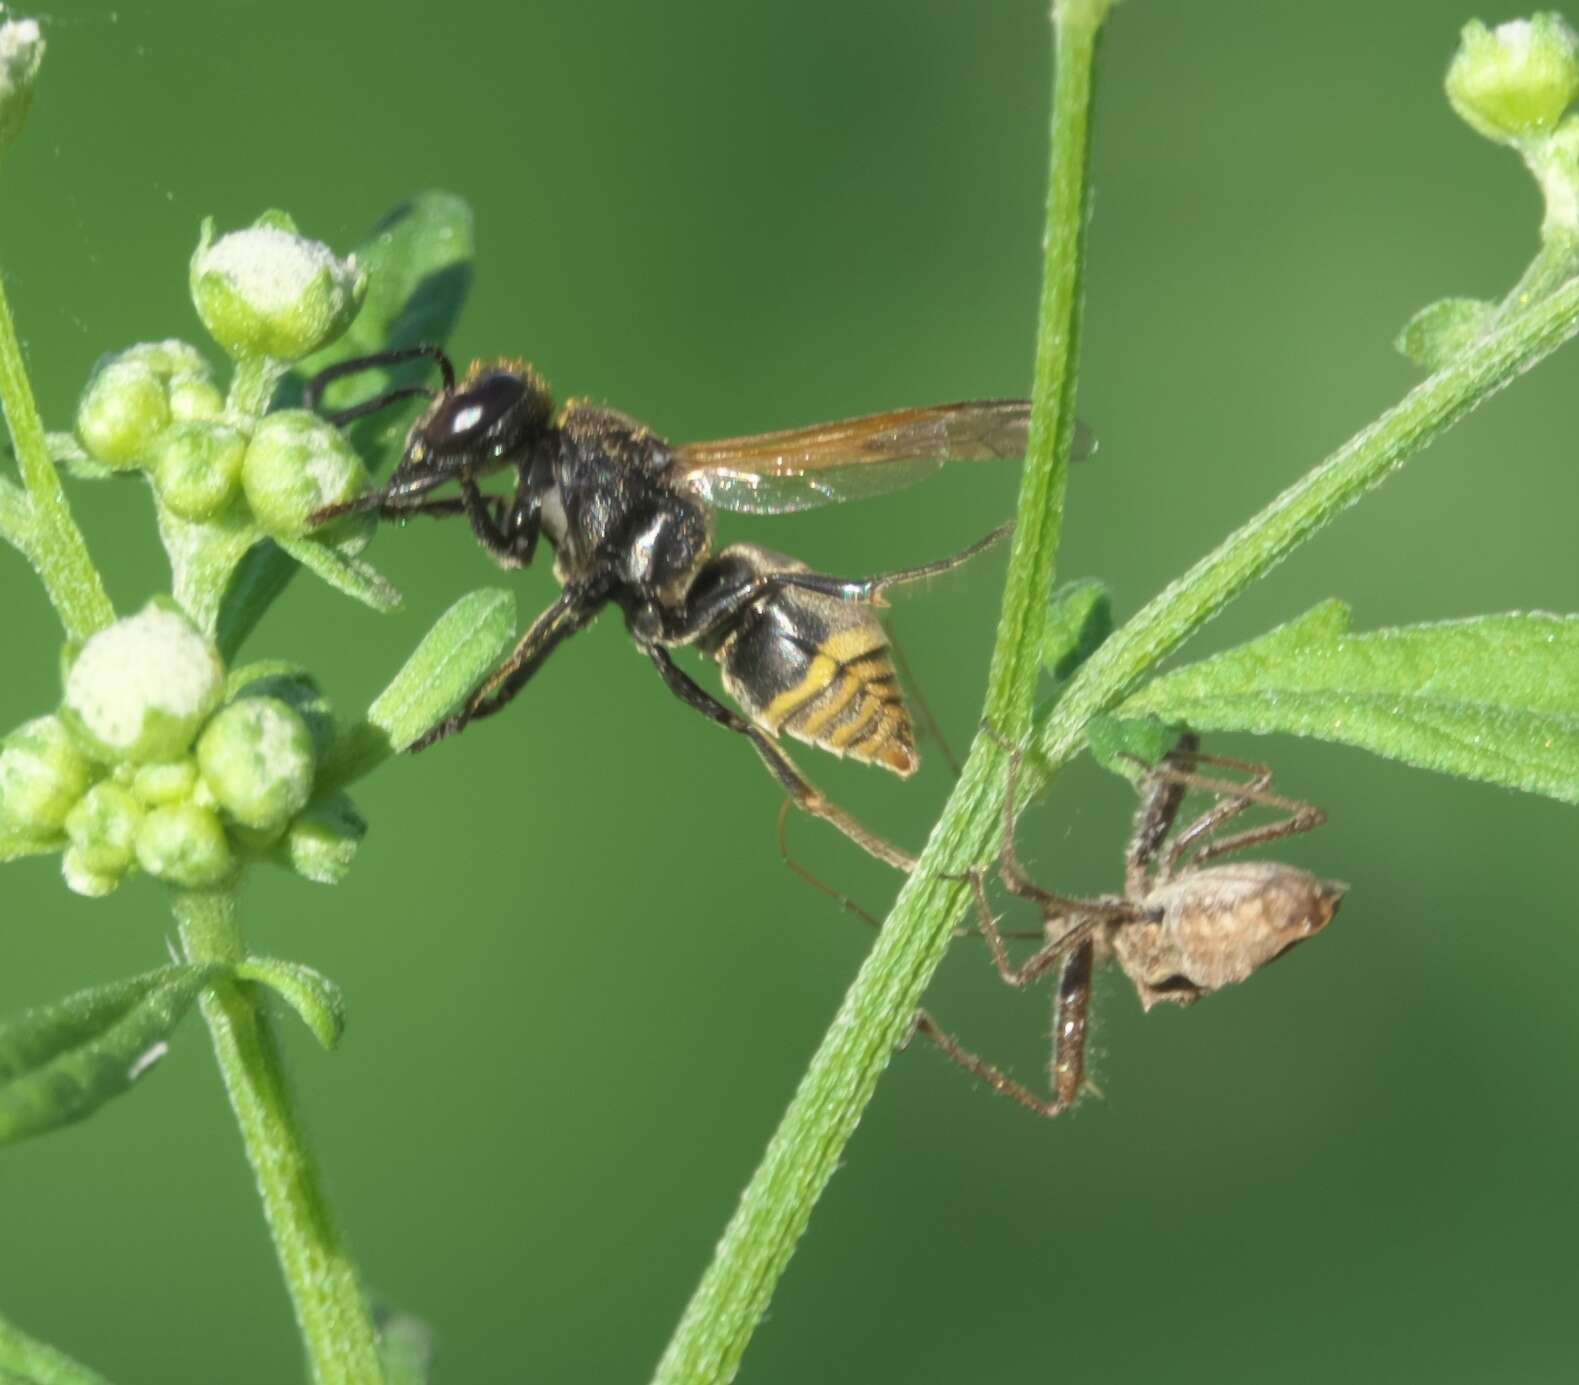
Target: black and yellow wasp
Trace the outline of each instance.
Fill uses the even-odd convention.
[[[794,558],[749,543],[713,548],[714,509],[774,515],[899,488],[947,462],[1023,457],[1030,409],[1024,401],[978,401],[907,409],[845,421],[706,443],[674,445],[614,409],[578,402],[556,411],[547,386],[528,364],[511,360],[476,362],[461,379],[438,346],[418,346],[344,361],[318,374],[307,388],[309,408],[335,379],[419,357],[432,358],[442,372],[442,390],[405,386],[325,417],[339,425],[418,393],[432,400],[409,433],[403,458],[384,487],[318,513],[318,523],[355,510],[387,516],[465,514],[480,543],[507,569],[528,566],[542,537],[552,546],[561,596],[536,619],[509,656],[457,712],[414,746],[417,750],[499,710],[514,698],[558,646],[612,604],[621,610],[630,635],[674,695],[718,724],[746,737],[798,806],[828,820],[879,858],[905,869],[910,859],[824,799],[778,745],[781,734],[908,777],[918,765],[912,720],[896,678],[887,635],[873,610],[886,588],[948,571],[1003,536],[1007,527],[945,559],[857,580],[818,573]],[[691,644],[720,664],[724,687],[746,715],[726,707],[675,664],[669,651]],[[517,473],[512,495],[486,495],[478,479],[508,467]],[[454,482],[460,497],[433,498],[431,491]]]

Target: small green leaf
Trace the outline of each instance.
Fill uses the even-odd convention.
[[[222,967],[183,964],[166,967],[131,979],[79,992],[52,1005],[35,1008],[0,1026],[0,1145],[84,1118],[102,1104],[128,1089],[164,1052],[166,1039],[202,989],[222,973]]]
[[[400,608],[403,599],[398,591],[370,565],[340,548],[317,539],[275,537],[275,542],[288,554],[337,589],[382,613],[388,613]]]
[[[1050,601],[1042,648],[1042,663],[1050,674],[1061,683],[1067,681],[1112,632],[1113,622],[1110,598],[1105,584],[1098,579],[1081,579],[1065,585],[1053,593]]]
[[[1357,746],[1410,764],[1579,803],[1579,617],[1538,613],[1516,613],[1350,634],[1348,607],[1333,600],[1247,644],[1170,673],[1152,682],[1118,709],[1121,716],[1151,713],[1204,730],[1292,733]]]
[[[55,1348],[28,1336],[4,1319],[0,1319],[0,1385],[109,1385],[105,1378],[65,1356]]]
[[[1491,302],[1467,298],[1447,298],[1428,305],[1413,316],[1395,340],[1394,345],[1405,357],[1430,370],[1443,366],[1489,328],[1495,308]]]
[[[343,994],[338,986],[316,970],[299,963],[260,957],[250,957],[234,969],[240,979],[258,983],[274,991],[295,1011],[325,1049],[332,1050],[338,1045],[345,1027],[345,1007]]]
[[[366,724],[377,731],[389,749],[404,750],[454,710],[492,669],[514,643],[517,607],[513,593],[499,589],[480,589],[458,600],[435,624],[399,672],[369,708]]]
[[[1105,769],[1135,783],[1174,747],[1181,733],[1181,726],[1150,716],[1135,718],[1099,714],[1086,724],[1086,739],[1094,757]]]

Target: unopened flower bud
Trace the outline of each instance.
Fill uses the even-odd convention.
[[[226,877],[234,867],[234,859],[222,825],[214,812],[191,803],[179,803],[153,809],[144,817],[136,835],[135,848],[138,863],[147,873],[172,884],[193,888],[215,884]]]
[[[131,761],[142,763],[175,759],[189,748],[199,728],[220,703],[225,673],[217,651],[177,609],[155,602],[89,638],[67,674],[63,714],[96,756],[110,762]]]
[[[312,737],[305,721],[284,702],[272,697],[245,697],[227,706],[212,718],[198,742],[197,758],[202,777],[225,814],[244,827],[268,833],[283,827],[309,802],[316,767]]]
[[[144,809],[130,791],[107,780],[95,785],[77,803],[66,820],[65,827],[79,866],[100,876],[117,876],[133,862],[135,838],[144,814]]]
[[[328,344],[344,332],[356,314],[366,290],[367,276],[352,257],[340,261],[327,246],[298,235],[288,217],[270,212],[255,226],[214,239],[212,220],[205,220],[190,271],[191,294],[208,332],[237,360],[265,356],[285,361],[296,361]]]
[[[155,443],[150,461],[154,483],[164,504],[178,516],[199,522],[217,515],[238,493],[246,440],[240,432],[222,423],[194,421],[172,424]]]
[[[86,897],[95,898],[106,896],[118,888],[124,875],[122,871],[102,872],[94,869],[90,863],[88,855],[73,844],[67,847],[62,857],[62,873],[65,884],[72,892]]]
[[[45,50],[45,46],[36,20],[9,20],[0,25],[0,151],[14,142],[25,123]]]
[[[212,379],[212,369],[207,359],[196,346],[177,338],[170,338],[159,341],[137,343],[120,354],[119,359],[146,365],[166,382],[181,378]]]
[[[366,490],[370,481],[365,465],[339,431],[310,411],[288,410],[270,413],[261,420],[247,448],[242,467],[242,481],[247,500],[259,524],[268,531],[288,537],[299,537],[309,530],[309,516],[322,507],[355,498]]]
[[[337,794],[326,802],[316,806],[291,823],[283,845],[286,860],[292,870],[310,881],[328,884],[338,883],[348,872],[368,826],[346,794]]]
[[[137,767],[131,783],[132,791],[144,805],[155,806],[181,801],[192,797],[198,782],[198,769],[194,758],[188,757],[183,759],[145,764]]]
[[[1456,112],[1480,134],[1503,143],[1550,132],[1579,93],[1579,37],[1560,15],[1542,12],[1531,18],[1509,21],[1492,30],[1477,20],[1466,25],[1446,78],[1446,92]]]
[[[245,697],[270,697],[282,701],[302,718],[311,733],[315,757],[321,760],[336,737],[332,706],[307,670],[298,665],[282,660],[264,660],[232,669],[227,679],[226,701],[235,701]]]
[[[94,778],[93,766],[82,753],[58,717],[46,716],[27,722],[0,741],[0,822],[31,836],[47,836],[59,831]]]
[[[97,460],[114,468],[127,468],[144,462],[156,438],[172,421],[166,382],[146,361],[117,357],[105,363],[94,375],[80,401],[77,416],[77,433],[85,449]]]
[[[172,418],[177,422],[216,419],[225,411],[225,396],[211,380],[200,376],[178,376],[171,380],[169,388],[169,405]]]

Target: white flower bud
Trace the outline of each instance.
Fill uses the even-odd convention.
[[[93,767],[77,746],[57,716],[46,716],[27,722],[0,742],[0,821],[30,836],[49,836],[60,830],[75,805],[95,778]]]
[[[94,459],[114,468],[128,468],[144,462],[158,436],[170,424],[171,416],[167,384],[147,362],[122,356],[107,361],[94,374],[82,396],[77,413],[77,433],[83,445]]]
[[[144,814],[142,806],[128,789],[106,780],[94,786],[80,800],[67,818],[65,826],[78,866],[100,876],[118,876],[132,863],[135,854],[134,841]]]
[[[282,828],[308,803],[316,767],[312,737],[305,721],[287,704],[274,697],[246,697],[230,704],[212,718],[198,742],[197,759],[202,776],[217,803],[232,820],[247,828],[269,833]]]
[[[159,496],[171,511],[188,520],[201,521],[215,517],[239,493],[242,462],[247,441],[239,431],[221,423],[196,420],[172,424],[155,443],[150,458],[150,467]]]
[[[153,602],[137,615],[123,619],[88,639],[67,675],[63,715],[95,755],[109,762],[132,761],[141,763],[176,759],[190,747],[200,727],[218,705],[223,692],[224,668],[216,650],[177,609]]]
[[[8,20],[0,26],[0,151],[14,142],[26,121],[45,48],[38,24],[34,19]]]
[[[291,823],[283,845],[285,858],[292,870],[310,881],[328,884],[338,883],[348,872],[368,827],[346,794],[338,794],[304,814]]]
[[[365,491],[370,483],[365,464],[337,429],[306,410],[285,410],[268,414],[260,422],[248,446],[242,465],[242,485],[255,518],[265,530],[288,537],[300,537],[308,532],[310,516],[319,508],[351,499]]]
[[[179,803],[156,808],[146,814],[137,832],[135,846],[138,863],[147,873],[169,883],[191,888],[197,888],[218,883],[231,873],[235,863],[228,840],[216,814],[191,803]]]
[[[191,263],[190,288],[198,312],[210,334],[236,359],[270,358],[295,361],[323,347],[341,335],[356,315],[366,290],[367,276],[352,256],[340,261],[327,246],[298,235],[288,217],[270,212],[255,226],[214,239],[212,220],[204,221],[200,243]]]

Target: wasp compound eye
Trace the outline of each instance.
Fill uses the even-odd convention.
[[[426,429],[430,445],[444,450],[461,449],[484,442],[507,441],[515,430],[513,416],[528,393],[527,383],[518,375],[500,373],[484,377],[468,388],[444,401]]]

